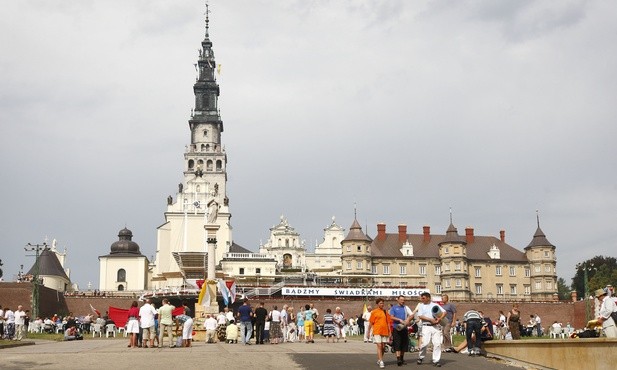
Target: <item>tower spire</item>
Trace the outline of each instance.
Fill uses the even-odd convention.
[[[540,228],[539,217],[539,210],[536,210],[537,221],[537,225],[539,229]]]
[[[209,36],[209,5],[207,0],[205,3],[206,8],[205,17],[206,15],[205,21],[206,25],[205,32],[205,37],[208,38]]]

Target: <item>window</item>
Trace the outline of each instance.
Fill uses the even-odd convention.
[[[426,275],[426,265],[419,265],[419,274],[422,275]]]
[[[357,246],[357,252],[362,252],[362,247],[361,246]]]
[[[444,263],[444,271],[450,271],[450,267],[449,263]]]
[[[390,266],[388,265],[383,265],[383,274],[385,275],[389,275],[390,273]]]
[[[406,265],[400,265],[400,275],[406,275]]]
[[[503,291],[503,284],[498,284],[496,285],[497,293],[498,295],[502,295],[504,294]]]
[[[496,276],[501,276],[502,274],[502,267],[500,266],[496,266]]]
[[[461,264],[460,262],[456,262],[455,265],[455,271],[460,271],[461,269]]]
[[[546,282],[546,288],[547,290],[551,290],[552,288],[552,281],[548,280]]]
[[[351,270],[352,269],[352,265],[351,261],[347,261],[346,264],[346,268],[347,270]]]
[[[479,295],[482,294],[482,284],[475,284],[475,293]]]
[[[239,275],[244,275],[245,271],[245,268],[239,268]]]
[[[444,247],[444,254],[449,254],[449,247],[445,246],[447,247]]]
[[[348,251],[346,252],[351,252],[351,246],[348,245],[346,249]]]
[[[450,288],[450,279],[445,279],[444,284],[446,288]]]
[[[529,267],[525,267],[525,277],[530,277],[530,269]]]
[[[117,282],[126,282],[126,271],[123,269],[119,269],[117,272]]]
[[[441,267],[440,265],[436,265],[435,268],[435,275],[437,276],[441,275]]]
[[[545,272],[546,272],[550,273],[551,271],[551,266],[547,264],[546,266],[545,264]]]
[[[531,290],[530,285],[524,285],[524,294],[526,295],[530,295]]]
[[[535,272],[540,272],[541,270],[541,266],[539,265],[535,265]]]
[[[515,275],[516,277],[516,270],[515,266],[510,266],[509,270],[510,272],[510,276],[514,277]]]
[[[372,266],[371,264],[371,273],[373,274],[377,274],[377,266],[373,264]]]
[[[550,256],[550,252],[549,251],[545,251],[544,253],[544,257],[547,258],[551,257]]]
[[[436,294],[441,294],[441,284],[435,284],[435,290]]]
[[[256,274],[260,274],[261,272],[261,268],[256,268]]]
[[[535,288],[536,290],[540,290],[541,288],[541,281],[535,281]]]
[[[517,286],[515,284],[511,284],[510,287],[510,294],[512,295],[516,295],[517,293]]]
[[[475,277],[479,278],[480,276],[481,278],[481,267],[475,267]]]
[[[462,280],[460,279],[456,279],[455,282],[455,286],[458,288],[462,287]]]
[[[124,291],[125,287],[124,289],[124,285],[120,284],[118,287],[118,291]]]
[[[363,261],[358,261],[357,264],[357,268],[358,270],[362,270],[363,268]]]

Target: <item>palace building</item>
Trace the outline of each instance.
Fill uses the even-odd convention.
[[[274,285],[329,285],[379,287],[421,287],[435,293],[448,293],[452,300],[554,300],[557,292],[556,260],[555,247],[547,239],[539,225],[528,246],[520,250],[506,243],[505,231],[501,231],[499,237],[478,235],[468,226],[461,236],[451,220],[445,233],[434,234],[429,226],[423,226],[420,234],[408,233],[407,225],[399,224],[397,232],[388,232],[384,223],[377,224],[377,233],[374,239],[365,234],[355,218],[347,234],[334,220],[324,230],[323,241],[310,253],[298,233],[282,215],[279,223],[271,228],[269,239],[264,243],[260,243],[258,252],[253,252],[234,243],[232,232],[230,203],[227,191],[227,155],[222,138],[224,127],[218,107],[220,90],[216,77],[217,66],[209,33],[209,19],[206,11],[205,35],[197,59],[197,80],[194,84],[194,107],[188,120],[190,139],[183,154],[182,180],[173,196],[168,197],[164,223],[158,227],[155,260],[150,262],[142,255],[129,230],[120,231],[120,240],[112,245],[111,254],[100,257],[101,290],[172,290],[195,287],[195,281],[208,276],[208,244],[216,243],[214,262],[216,278],[233,279],[240,285],[251,286]],[[215,238],[204,229],[206,224],[217,229]]]

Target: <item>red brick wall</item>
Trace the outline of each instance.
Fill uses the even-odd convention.
[[[91,313],[90,304],[104,315],[109,306],[127,309],[135,298],[99,297],[66,297],[52,289],[40,287],[40,308],[42,316],[50,316],[57,312],[60,316],[72,311],[77,316]],[[585,324],[585,306],[583,301],[575,302],[535,303],[528,302],[518,303],[524,320],[528,320],[530,314],[537,314],[541,317],[543,326],[547,327],[555,321],[565,323],[570,322],[575,328],[582,328]],[[293,306],[296,312],[306,304],[313,303],[322,315],[328,307],[333,311],[338,305],[347,317],[361,315],[364,303],[374,306],[374,300],[366,301],[361,298],[297,298],[289,299],[264,297],[251,299],[251,303],[255,308],[262,300],[269,311],[275,304],[280,308],[285,304]],[[20,304],[32,312],[31,301],[32,284],[28,283],[0,283],[0,305],[14,309]],[[493,320],[497,320],[499,310],[506,312],[511,308],[511,303],[481,303],[455,302],[459,316],[471,308],[482,311]],[[415,306],[416,300],[408,300],[410,306]],[[395,303],[394,299],[386,300],[386,304]],[[178,301],[173,304],[179,305]]]

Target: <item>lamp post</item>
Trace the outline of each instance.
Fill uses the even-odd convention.
[[[24,248],[26,252],[31,251],[35,251],[35,261],[33,281],[32,302],[32,310],[33,312],[32,317],[36,317],[39,316],[39,257],[41,252],[48,249],[48,245],[44,241],[43,244],[37,244],[33,245],[29,242],[25,248]]]
[[[587,322],[591,319],[591,310],[589,297],[590,295],[588,283],[588,272],[594,270],[595,268],[593,263],[590,263],[589,266],[585,262],[582,266],[583,272],[584,297],[585,305],[585,318]],[[581,268],[580,263],[576,268]]]

